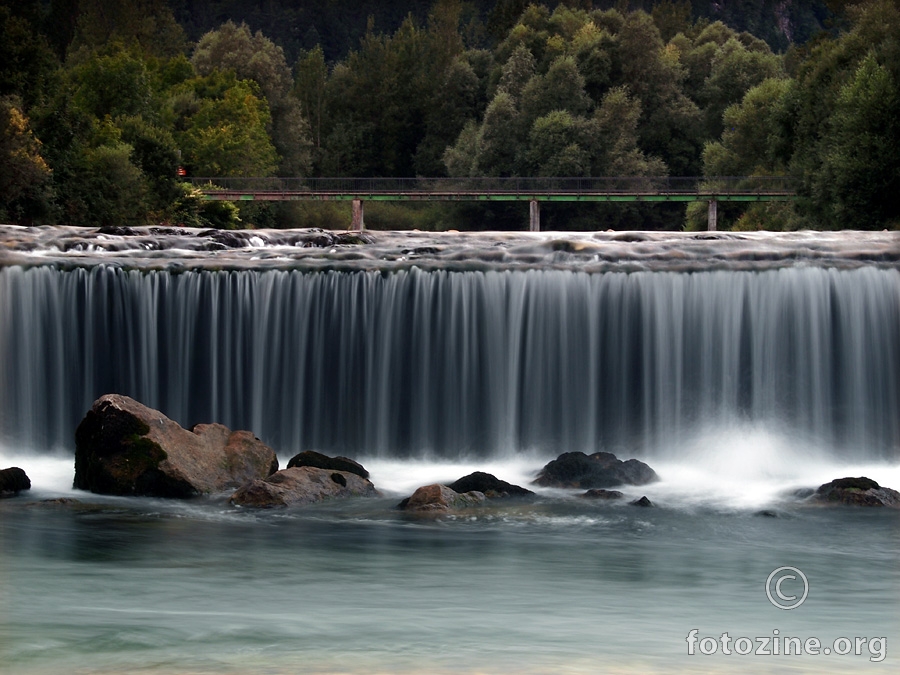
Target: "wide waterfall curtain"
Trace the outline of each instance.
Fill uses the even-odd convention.
[[[653,272],[589,274],[569,271],[398,271],[394,272],[200,271],[178,273],[128,270],[102,265],[86,269],[5,267],[0,272],[0,430],[3,440],[42,448],[71,446],[75,426],[98,395],[114,392],[131,395],[185,425],[212,420],[253,431],[284,455],[303,449],[403,456],[427,453],[488,455],[522,449],[658,451],[699,425],[740,420],[779,424],[838,450],[869,456],[897,454],[900,442],[900,271],[870,267],[852,270],[801,267],[767,271]]]

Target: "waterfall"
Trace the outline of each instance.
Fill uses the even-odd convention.
[[[0,267],[0,441],[35,448],[72,447],[74,430],[96,396],[122,392],[158,409],[185,426],[210,420],[253,431],[284,455],[306,448],[345,454],[487,456],[526,449],[553,451],[662,451],[696,426],[738,419],[780,426],[842,452],[871,457],[900,457],[900,270],[869,267],[845,270],[811,266],[754,271],[628,272],[590,273],[560,270],[419,271],[305,271],[293,270],[187,271],[129,270],[104,264],[86,268]]]

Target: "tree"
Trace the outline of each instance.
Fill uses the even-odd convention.
[[[576,120],[568,111],[556,110],[536,120],[529,134],[528,147],[524,164],[529,175],[544,176],[590,176],[590,155],[579,143],[579,128]]]
[[[518,149],[521,143],[520,133],[519,114],[511,96],[501,90],[487,108],[479,135],[479,153],[476,160],[479,171],[488,176],[512,176],[517,175],[516,159]]]
[[[704,84],[701,95],[707,132],[710,137],[718,137],[723,130],[722,115],[727,107],[740,101],[749,89],[767,79],[778,77],[782,72],[781,59],[769,51],[763,43],[764,51],[747,50],[736,38],[730,38],[718,51],[712,61],[710,73]]]
[[[682,85],[686,73],[679,60],[677,51],[666,49],[650,16],[638,10],[627,15],[617,36],[616,70],[621,72],[621,84],[626,84],[640,103],[642,112],[638,127],[639,145],[643,152],[661,158],[674,175],[690,176],[699,173],[702,142],[701,114],[696,104],[685,95]]]
[[[517,101],[525,87],[535,74],[535,61],[531,52],[523,45],[518,45],[501,69],[501,75],[499,83],[499,90],[504,91]]]
[[[70,190],[71,195],[78,197],[67,205],[66,214],[69,224],[84,226],[143,225],[148,221],[148,210],[146,200],[148,189],[142,171],[131,162],[132,147],[124,143],[110,143],[87,149],[78,161]]]
[[[597,138],[601,139],[600,146],[594,149],[594,175],[618,176],[667,175],[667,167],[660,158],[646,155],[639,147],[637,131],[642,112],[640,101],[630,95],[626,87],[618,87],[609,91],[604,97],[594,116]]]
[[[563,56],[556,59],[550,66],[546,75],[534,75],[522,91],[520,109],[523,115],[523,124],[529,129],[534,120],[552,111],[564,110],[576,115],[582,115],[590,109],[591,102],[584,90],[585,81],[578,69],[575,59],[569,56]]]
[[[704,176],[733,176],[776,175],[786,173],[789,150],[785,145],[780,120],[791,91],[791,82],[786,79],[768,79],[747,92],[742,101],[729,107],[725,112],[723,120],[725,129],[719,141],[708,142],[703,150]]]
[[[274,106],[281,102],[291,89],[293,84],[291,72],[287,64],[283,50],[260,32],[252,33],[245,23],[237,25],[230,20],[216,30],[206,33],[199,41],[190,59],[198,73],[203,76],[210,75],[214,70],[233,71],[239,79],[247,79],[255,81],[270,104]]]
[[[51,171],[41,154],[42,149],[41,144],[33,135],[28,118],[22,113],[20,101],[11,97],[0,97],[0,217],[30,220],[31,214],[26,203],[29,199],[33,201],[42,199],[41,192],[51,175]]]
[[[900,115],[896,91],[900,76],[900,10],[890,0],[877,0],[853,9],[851,29],[835,40],[822,40],[810,49],[808,56],[800,65],[788,104],[791,122],[789,136],[793,151],[790,164],[790,171],[802,179],[798,209],[814,226],[879,228],[897,219],[896,194],[896,161],[890,158],[898,143],[896,119]]]
[[[302,52],[294,68],[294,87],[292,91],[295,97],[300,101],[302,114],[309,122],[312,133],[312,140],[317,150],[321,150],[323,121],[326,111],[326,89],[328,77],[328,70],[321,47],[317,45],[310,50]]]
[[[176,124],[184,129],[175,136],[182,148],[185,164],[194,175],[215,177],[222,176],[268,176],[274,174],[279,158],[266,130],[271,118],[268,105],[254,81],[236,79],[234,75],[215,72],[209,76],[192,80],[178,88],[172,102],[180,119]]]
[[[10,7],[0,5],[0,96],[17,96],[27,108],[33,105],[41,98],[45,89],[50,83],[54,71],[58,64],[45,38],[38,32],[37,27],[27,16],[14,14]]]
[[[658,29],[663,40],[667,42],[677,34],[686,32],[691,26],[691,2],[687,0],[663,0],[654,4],[651,13],[652,18]]]
[[[825,143],[822,174],[817,183],[822,194],[832,205],[833,221],[842,227],[868,229],[890,221],[900,222],[900,87],[886,66],[879,64],[873,53],[869,54],[858,67],[852,80],[841,89],[832,120],[830,136]]]
[[[104,53],[98,52],[92,54],[83,62],[70,69],[68,75],[74,87],[73,97],[74,103],[90,116],[97,118],[127,116],[153,116],[155,112],[153,104],[153,93],[150,78],[143,60],[123,50],[120,45],[111,45]]]
[[[443,95],[437,96],[434,105],[430,106],[427,113],[425,134],[417,148],[414,163],[417,176],[445,176],[447,171],[443,159],[444,151],[455,141],[467,123],[476,119],[480,85],[478,77],[469,63],[464,57],[458,57],[446,71],[442,88]]]
[[[166,0],[78,0],[76,14],[76,25],[70,50],[82,48],[89,50],[100,48],[109,43],[119,41],[130,47],[135,47],[145,56],[172,57],[182,52],[186,45],[184,32],[175,20]]]

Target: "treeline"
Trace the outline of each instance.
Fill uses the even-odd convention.
[[[712,4],[677,0],[641,3],[562,2],[551,6],[508,0],[487,3],[438,0],[426,12],[399,14],[414,3],[388,2],[351,41],[367,3],[120,0],[0,1],[0,222],[90,225],[164,223],[200,226],[345,227],[348,216],[335,204],[209,203],[178,175],[179,167],[191,176],[641,176],[791,175],[797,178],[802,197],[796,202],[723,209],[719,221],[738,229],[863,228],[898,227],[900,207],[900,11],[897,0],[874,0],[858,5],[755,1],[731,23],[752,28],[762,37],[710,18]],[[704,218],[697,208],[552,205],[542,214],[545,224],[561,229],[702,227]],[[393,227],[522,227],[521,208],[462,204],[367,209],[367,224]],[[267,33],[228,18],[252,18],[267,11],[273,34],[288,43],[288,52]],[[327,37],[340,16],[346,16],[346,38]],[[393,30],[378,29],[379,22],[401,21]],[[216,26],[191,41],[188,37],[208,25]]]

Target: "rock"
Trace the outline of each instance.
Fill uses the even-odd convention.
[[[411,496],[405,499],[397,507],[406,511],[426,512],[446,512],[478,505],[486,500],[486,496],[482,492],[472,491],[461,494],[446,486],[438,484],[419,487]]]
[[[498,498],[514,496],[525,496],[534,495],[532,491],[499,479],[488,473],[477,471],[459,479],[447,487],[460,494],[474,491],[482,493],[488,498]]]
[[[0,471],[0,496],[7,495],[13,495],[31,488],[31,482],[24,470],[18,467],[10,467]]]
[[[247,431],[232,431],[220,424],[201,424],[188,431],[161,413],[126,396],[111,394],[97,399],[76,430],[75,474],[74,487],[102,494],[183,498],[225,490],[258,478],[264,478],[278,469],[278,462],[274,451]]]
[[[588,455],[582,452],[567,452],[547,464],[538,475],[534,483],[546,487],[582,488],[608,488],[623,484],[632,485],[643,485],[659,480],[657,474],[646,464],[634,459],[623,461],[619,460],[612,453],[600,452]]]
[[[757,517],[775,518],[779,518],[778,513],[772,510],[765,509],[757,511],[752,514]]]
[[[264,479],[255,479],[239,488],[230,499],[231,503],[238,506],[264,508],[306,505],[330,499],[337,499],[353,497],[376,497],[380,495],[369,480],[351,472],[334,471],[308,466],[290,468],[279,471]]]
[[[652,507],[655,505],[645,496],[640,497],[642,498],[629,502],[630,505],[642,507]]]
[[[598,489],[589,489],[581,496],[585,498],[608,500],[615,500],[623,498],[625,496],[622,492],[614,490]]]
[[[316,468],[353,473],[363,478],[369,478],[369,472],[359,463],[351,459],[342,456],[332,457],[313,451],[303,451],[290,459],[288,463],[287,468],[307,466]]]
[[[885,506],[896,508],[900,508],[900,492],[892,489],[879,486],[874,480],[864,477],[844,477],[819,486],[812,498],[814,501],[826,503],[876,507]]]

